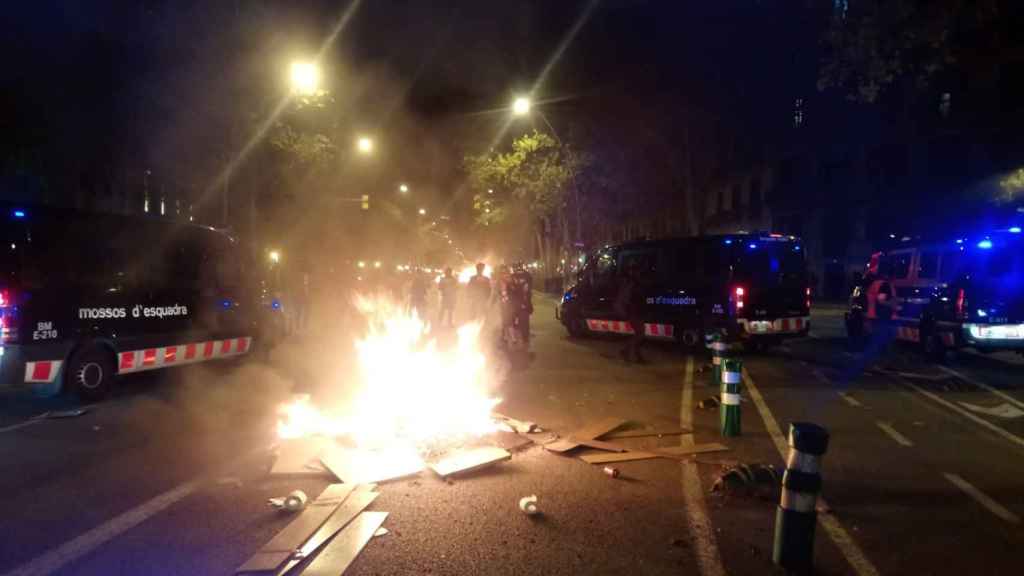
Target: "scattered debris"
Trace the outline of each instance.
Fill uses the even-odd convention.
[[[57,411],[52,411],[44,413],[44,414],[40,416],[49,419],[59,419],[79,417],[89,412],[90,408],[84,407],[81,408]]]
[[[278,509],[290,512],[298,512],[305,508],[308,498],[306,494],[300,490],[293,490],[288,496],[280,498],[272,498],[268,499],[268,504]]]
[[[774,466],[756,463],[749,465],[745,464],[729,467],[714,481],[711,492],[729,496],[739,495],[744,496],[759,496],[769,498],[776,498],[780,477]]]
[[[585,427],[572,434],[566,439],[561,440],[544,445],[544,448],[550,451],[557,452],[564,452],[572,450],[580,446],[580,440],[593,440],[598,439],[603,436],[626,424],[625,420],[615,417],[608,417]]]
[[[531,495],[520,499],[519,504],[519,509],[528,515],[535,515],[539,513],[538,500],[537,495]]]
[[[349,484],[341,485],[333,485],[349,487],[349,495],[341,500],[329,499],[327,501],[336,503],[337,507],[327,520],[320,525],[312,535],[307,538],[301,546],[294,549],[290,555],[288,563],[276,573],[281,574],[286,574],[296,565],[315,554],[322,546],[357,516],[371,503],[375,500],[378,494],[372,490],[370,485],[359,485],[353,488]],[[323,498],[318,498],[313,505],[318,505]]]
[[[340,481],[353,484],[377,483],[402,478],[416,474],[423,470],[424,464],[419,455],[401,450],[380,450],[350,449],[335,445],[327,449],[321,457],[321,462]]]
[[[501,448],[495,447],[483,447],[455,451],[431,465],[432,470],[443,478],[453,475],[460,474],[479,469],[507,460],[511,459],[511,453]]]
[[[1024,411],[1010,404],[1005,402],[996,406],[988,407],[981,406],[961,401],[957,402],[965,408],[974,412],[1006,419],[1015,419],[1024,416]]]
[[[577,440],[570,438],[571,441],[576,441],[582,446],[614,452],[626,452],[628,448],[615,444],[599,440]]]
[[[528,421],[524,421],[500,414],[496,413],[492,413],[492,417],[496,418],[519,434],[525,434],[533,432],[537,429],[536,423]]]
[[[381,527],[376,530],[373,535],[375,537],[379,537],[384,536],[390,533],[388,529],[383,527]]]
[[[534,444],[534,440],[528,437],[512,432],[499,432],[494,435],[494,442],[500,447],[509,451],[515,451]]]
[[[695,454],[730,450],[727,446],[716,443],[708,443],[682,447],[667,447],[641,451],[630,451],[622,453],[614,453],[608,454],[604,453],[583,455],[580,459],[591,464],[600,464],[648,459],[661,458],[680,459],[685,456]]]
[[[714,397],[710,397],[702,400],[698,403],[698,407],[702,409],[713,409],[719,407],[720,403],[718,399]]]
[[[687,434],[693,432],[690,430],[686,430],[679,428],[674,428],[670,429],[656,429],[650,430],[646,429],[632,430],[628,430],[605,435],[603,439],[610,440],[628,438],[658,437]]]
[[[620,471],[616,468],[607,466],[603,468],[604,474],[613,478],[618,478],[620,475]]]
[[[380,527],[387,516],[388,512],[363,512],[346,526],[342,530],[334,539],[330,541],[309,565],[303,570],[302,574],[310,576],[336,576],[343,573],[347,569]]]
[[[337,509],[340,499],[346,498],[353,490],[354,486],[346,484],[333,484],[328,486],[312,504],[302,511],[289,524],[237,569],[236,573],[273,571],[290,559],[293,555],[310,537]]]

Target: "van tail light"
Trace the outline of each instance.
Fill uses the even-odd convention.
[[[812,298],[811,297],[811,289],[812,288],[808,287],[805,290],[805,308],[809,310],[811,307]]]
[[[18,313],[18,309],[13,291],[6,289],[0,289],[0,344],[11,343],[17,341],[18,327],[19,322]]]
[[[738,286],[733,289],[735,309],[737,313],[738,313],[744,309],[745,301],[745,291],[744,287]]]
[[[967,302],[964,288],[960,288],[957,293],[954,310],[956,318],[961,319],[966,319]]]

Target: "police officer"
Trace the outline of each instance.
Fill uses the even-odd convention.
[[[512,282],[514,298],[514,322],[518,329],[522,342],[528,344],[530,336],[530,317],[533,311],[532,298],[532,276],[522,262],[515,262]]]
[[[644,338],[644,323],[642,317],[642,294],[636,266],[631,264],[621,275],[614,304],[614,309],[617,315],[627,320],[633,332],[625,346],[620,350],[620,354],[627,363],[635,360],[638,364],[646,362],[641,353],[641,348]]]
[[[449,326],[454,326],[453,316],[456,300],[456,294],[458,283],[457,279],[454,277],[452,268],[448,267],[444,270],[444,275],[440,280],[438,286],[441,297],[441,301],[439,317],[439,326],[444,326],[446,317]]]
[[[491,297],[491,279],[484,274],[486,268],[485,263],[481,262],[476,264],[476,273],[468,282],[467,289],[470,300],[471,308],[471,314],[474,319],[486,319],[488,304]]]

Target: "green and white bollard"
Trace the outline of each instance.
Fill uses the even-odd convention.
[[[721,383],[721,373],[722,363],[727,355],[727,345],[722,339],[721,335],[717,334],[711,334],[711,342],[709,346],[711,350],[712,358],[711,385],[716,386]]]
[[[825,428],[809,423],[792,423],[789,430],[789,451],[786,461],[786,469],[783,476],[781,500],[776,512],[773,549],[773,562],[790,572],[809,573],[812,568],[815,527],[816,523],[816,501],[821,488],[820,464],[822,455],[827,451],[829,435]]]
[[[722,360],[721,383],[720,417],[721,421],[721,435],[727,437],[741,435],[741,425],[740,396],[742,377],[742,360],[726,358]]]

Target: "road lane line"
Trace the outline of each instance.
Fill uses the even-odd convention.
[[[830,514],[818,514],[817,519],[831,539],[846,559],[856,573],[860,576],[878,576],[879,572],[834,516]],[[785,462],[788,451],[788,443],[777,422],[759,391],[748,370],[744,368],[744,382],[752,400],[761,416],[766,428],[776,447],[781,457]],[[829,509],[824,499],[819,497],[818,502],[819,508]]]
[[[996,516],[1010,523],[1015,524],[1020,523],[1020,517],[1013,513],[985,494],[961,477],[957,475],[949,473],[943,473],[944,477],[950,482],[959,488]]]
[[[902,446],[909,447],[913,447],[914,443],[901,434],[888,424],[880,421],[876,421],[876,425],[891,438],[896,442]]]
[[[156,514],[193,493],[201,484],[198,480],[183,484],[113,518],[102,524],[2,575],[3,576],[45,576],[53,573],[94,550],[98,547],[135,527]]]
[[[1021,401],[995,388],[968,376],[956,370],[940,365],[936,366],[948,374],[959,378],[969,383],[986,390],[1015,405],[1019,408],[1024,409],[1024,402]]]
[[[845,392],[838,392],[838,395],[846,402],[850,405],[854,407],[859,407],[861,408],[865,406],[862,403]]]
[[[952,403],[945,400],[937,395],[903,379],[899,379],[900,383],[910,388],[974,422],[986,428],[1007,440],[1021,447],[1024,447],[1024,439],[973,414]]]
[[[690,533],[696,542],[695,550],[701,574],[705,576],[725,576],[726,572],[722,564],[721,556],[707,512],[702,488],[696,462],[692,459],[681,462],[683,493]],[[692,405],[694,361],[692,356],[688,356],[686,362],[680,413],[680,428],[693,431],[693,410]],[[693,435],[682,435],[681,446],[693,445]]]

